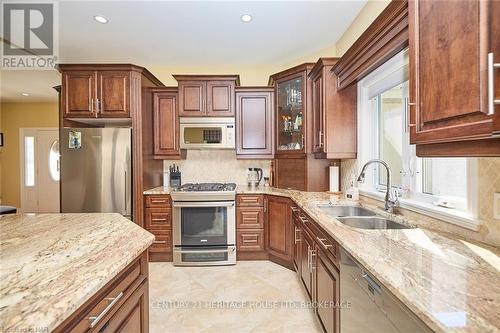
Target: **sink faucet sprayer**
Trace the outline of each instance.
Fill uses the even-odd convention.
[[[387,174],[387,187],[385,197],[385,210],[390,213],[393,213],[394,207],[399,204],[398,195],[393,193],[391,187],[391,172],[389,167],[387,163],[380,159],[372,159],[365,163],[357,180],[359,182],[363,183],[365,180],[365,172],[368,165],[375,163],[379,163],[385,167]]]

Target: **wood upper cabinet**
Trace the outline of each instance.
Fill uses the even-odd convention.
[[[96,117],[97,114],[95,106],[96,90],[96,78],[95,71],[69,71],[62,73],[61,100],[61,107],[63,111],[63,117]]]
[[[63,118],[131,118],[133,112],[139,112],[141,101],[141,87],[147,87],[162,86],[161,82],[145,69],[138,66],[127,64],[59,64],[58,68],[62,75],[61,96],[61,114]]]
[[[206,82],[204,81],[179,81],[179,116],[195,116],[200,117],[205,115],[204,102],[205,104]]]
[[[173,75],[178,82],[179,94],[179,116],[186,117],[202,117],[206,116],[213,117],[232,117],[235,113],[235,87],[239,85],[239,75],[218,76],[212,75]]]
[[[290,267],[293,267],[292,260],[293,262],[292,233],[292,218],[290,200],[286,198],[274,196],[267,196],[267,244],[267,249],[270,255],[274,256],[288,263]]]
[[[181,152],[179,144],[179,129],[177,95],[177,88],[158,88],[153,90],[153,124],[154,131],[153,135],[154,151],[155,158],[172,158],[176,159],[181,157]]]
[[[97,71],[97,107],[100,117],[116,117],[123,118],[130,117],[130,78],[131,74],[130,71]]]
[[[275,86],[275,111],[275,156],[286,156],[301,157],[311,152],[312,132],[312,122],[310,122],[312,82],[307,77],[314,64],[306,63],[272,75],[269,80],[269,85]]]
[[[309,78],[312,82],[312,133],[311,138],[312,150],[316,158],[341,159],[342,158],[356,158],[356,153],[357,149],[356,142],[357,131],[356,126],[357,90],[355,85],[341,91],[337,91],[337,77],[331,70],[338,59],[336,58],[320,58],[309,74]]]
[[[265,87],[245,88],[241,87],[236,89],[236,150],[237,158],[250,158],[254,159],[259,158],[272,159],[274,150],[273,145],[274,103],[274,87]]]
[[[206,86],[207,93],[206,106],[206,116],[229,117],[234,116],[235,112],[235,81],[227,80],[222,81],[207,81]]]
[[[425,155],[425,149],[419,149],[419,145],[426,145],[470,140],[491,139],[493,131],[493,119],[494,109],[499,112],[499,106],[492,106],[491,102],[494,96],[500,96],[498,84],[493,95],[488,95],[488,85],[494,80],[499,81],[500,69],[492,69],[493,78],[488,79],[488,54],[493,52],[493,57],[500,62],[498,31],[498,18],[500,14],[500,7],[493,1],[472,0],[468,1],[423,1],[411,0],[409,5],[410,61],[410,96],[409,100],[410,116],[410,141],[417,145],[417,154]],[[496,147],[486,147],[479,142],[470,154],[480,154]],[[497,153],[500,146],[500,140],[497,140]],[[453,151],[442,152],[453,155]]]
[[[320,246],[316,246],[314,254],[312,258],[312,265],[314,269],[314,273],[313,275],[314,281],[313,285],[314,289],[313,293],[316,304],[330,304],[337,305],[340,299],[340,283],[339,272],[335,266],[328,257],[327,252],[324,252]],[[317,315],[326,333],[340,333],[340,309],[335,306],[317,306]]]

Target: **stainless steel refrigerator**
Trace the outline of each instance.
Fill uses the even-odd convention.
[[[131,148],[131,128],[66,128],[61,131],[60,145],[61,149],[61,212],[66,213],[101,212],[114,212],[119,213],[132,220],[132,206],[131,195],[132,191]]]

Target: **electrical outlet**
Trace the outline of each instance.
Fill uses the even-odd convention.
[[[493,211],[493,217],[496,219],[500,220],[500,193],[494,193]]]

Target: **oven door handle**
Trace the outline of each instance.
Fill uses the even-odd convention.
[[[227,253],[236,251],[234,246],[232,247],[228,247],[228,249],[223,249],[205,250],[194,249],[192,250],[182,250],[174,249],[174,252],[181,253]]]
[[[235,205],[235,201],[230,201],[210,202],[175,202],[175,200],[172,204],[173,207],[190,207],[194,208],[201,207],[231,207]]]

